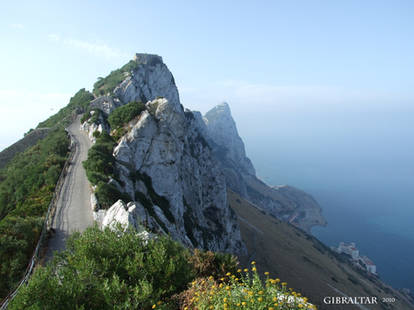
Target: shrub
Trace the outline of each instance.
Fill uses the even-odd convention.
[[[100,181],[97,186],[96,192],[95,192],[98,200],[102,208],[107,209],[112,206],[115,202],[121,199],[125,201],[129,201],[133,200],[125,193],[122,193],[114,186],[110,184]]]
[[[105,132],[104,132],[97,137],[96,142],[88,151],[88,158],[83,163],[84,169],[85,167],[87,177],[91,184],[97,185],[99,181],[108,181],[110,177],[114,175],[114,170],[115,160],[112,153],[115,143],[112,137]]]
[[[157,308],[173,309],[167,305],[171,296],[184,290],[190,281],[195,277],[188,260],[190,252],[179,244],[166,237],[158,237],[147,242],[131,231],[124,233],[107,229],[103,231],[96,228],[89,228],[82,234],[76,233],[71,236],[67,242],[67,250],[59,253],[47,267],[39,267],[32,276],[28,284],[20,289],[19,293],[9,305],[9,309],[142,309],[151,309],[153,304],[162,303]]]
[[[266,278],[264,285],[261,280],[253,262],[253,267],[251,273],[246,268],[243,272],[240,268],[235,275],[229,272],[217,282],[213,277],[205,278],[201,278],[194,281],[188,291],[183,294],[183,303],[184,309],[240,309],[240,308],[253,310],[300,309],[315,309],[315,306],[307,302],[307,298],[303,297],[298,293],[288,290],[286,282],[280,283],[280,279],[273,279],[269,278],[269,273],[265,272]]]
[[[145,110],[145,106],[143,103],[139,102],[131,102],[125,105],[124,105],[117,108],[109,115],[108,120],[109,123],[111,127],[111,129],[116,129],[121,127],[128,122]]]
[[[215,253],[211,251],[203,251],[196,248],[189,260],[193,267],[198,277],[204,277],[213,276],[214,279],[218,279],[224,277],[227,272],[235,273],[239,264],[236,257],[230,254],[226,253]]]

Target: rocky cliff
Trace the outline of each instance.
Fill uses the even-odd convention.
[[[326,225],[326,221],[321,214],[321,208],[312,196],[291,186],[280,186],[270,187],[256,177],[255,170],[250,160],[246,155],[244,144],[238,133],[236,125],[231,115],[230,109],[227,103],[222,103],[205,114],[204,119],[206,126],[207,139],[212,146],[215,156],[219,161],[223,172],[226,178],[226,182],[229,188],[261,209],[271,215],[289,222],[308,232],[314,226],[318,225],[322,226]]]
[[[124,78],[112,91],[91,101],[91,108],[102,111],[98,117],[91,115],[93,122],[87,121],[81,127],[88,132],[91,140],[95,140],[94,131],[114,134],[114,130],[110,128],[107,118],[114,110],[130,102],[142,102],[146,105],[141,113],[124,125],[113,152],[115,163],[116,177],[108,180],[117,190],[128,195],[131,201],[118,202],[108,210],[99,210],[99,202],[92,198],[95,217],[104,227],[118,218],[137,228],[140,224],[168,234],[190,247],[199,247],[216,251],[223,251],[241,254],[247,252],[241,239],[237,218],[227,201],[227,188],[231,189],[258,206],[267,213],[289,221],[308,231],[312,225],[324,224],[319,207],[313,199],[304,193],[290,187],[271,188],[256,178],[254,167],[246,155],[244,144],[238,133],[228,105],[223,103],[210,111],[203,117],[200,113],[184,109],[180,102],[178,91],[171,73],[158,55],[136,54],[131,71],[123,73]]]
[[[242,242],[236,216],[228,204],[225,179],[208,143],[203,136],[200,119],[190,111],[185,111],[180,103],[177,89],[172,75],[159,56],[136,54],[135,61],[139,64],[114,91],[112,96],[105,96],[95,99],[92,103],[93,107],[101,109],[105,114],[110,114],[116,107],[132,101],[146,102],[145,110],[127,125],[125,134],[119,139],[113,154],[116,161],[117,181],[111,180],[121,192],[127,193],[131,198],[134,208],[127,208],[131,219],[136,219],[152,229],[167,233],[188,246],[235,253],[245,253],[245,248]],[[101,212],[97,218],[102,218],[102,225],[111,221],[110,217],[116,218],[118,214],[111,209],[116,207],[119,212],[126,213],[119,205],[114,205],[110,210]],[[83,126],[87,131],[107,128],[109,124],[101,124],[105,121],[101,118],[96,125]]]

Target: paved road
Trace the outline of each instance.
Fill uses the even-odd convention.
[[[72,233],[76,231],[82,232],[88,227],[93,225],[93,220],[92,211],[90,205],[90,197],[91,193],[90,188],[82,162],[87,159],[87,153],[91,145],[86,133],[80,130],[80,116],[67,128],[73,136],[76,142],[76,150],[71,164],[68,170],[57,205],[56,213],[52,225],[55,232],[53,236],[49,241],[48,250],[46,256],[47,261],[53,256],[53,251],[59,251],[65,248],[65,242],[67,237]]]

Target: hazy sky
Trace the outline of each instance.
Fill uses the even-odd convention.
[[[349,105],[372,104],[411,106],[414,96],[413,74],[414,70],[414,1],[197,1],[135,1],[3,1],[0,6],[0,36],[1,40],[0,59],[0,150],[20,138],[24,132],[62,107],[77,90],[84,87],[90,89],[98,76],[103,76],[127,62],[136,51],[160,54],[173,73],[184,105],[204,112],[224,99],[230,103],[242,136],[249,135],[253,125],[261,124],[262,110],[269,114],[292,110],[295,105],[309,111],[324,110],[324,105],[337,105],[340,109]]]

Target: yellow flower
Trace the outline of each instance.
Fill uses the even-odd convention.
[[[258,294],[261,295],[263,294],[263,291],[259,291]]]
[[[157,304],[160,305],[162,304],[162,301],[158,301]]]
[[[273,297],[273,301],[276,302],[278,300],[277,297]]]
[[[263,300],[262,296],[261,298],[260,296],[258,299],[259,302],[262,302]]]
[[[298,305],[299,308],[303,308],[303,305],[301,304]]]
[[[231,274],[232,273],[228,272],[227,271],[226,276],[230,276]]]
[[[242,305],[245,306],[246,304],[246,302],[242,302]]]
[[[253,266],[252,271],[257,271],[256,267],[254,267]]]
[[[155,309],[156,308],[156,304],[153,304],[152,309]]]
[[[251,265],[255,265],[256,263],[257,262],[253,261],[252,260]]]
[[[238,269],[237,271],[238,273],[242,272],[242,269]]]
[[[273,307],[269,307],[268,310],[274,310],[274,308]]]
[[[286,286],[288,284],[286,282],[282,282],[281,284],[282,286]]]
[[[226,286],[225,290],[226,288],[226,290],[230,290],[230,286]]]
[[[248,269],[246,268],[245,267],[244,272],[248,272]]]
[[[280,282],[280,280],[281,279],[277,278],[275,280],[276,283]]]
[[[268,273],[267,271],[263,273],[267,276],[269,275],[269,272]]]
[[[224,298],[223,301],[226,302],[227,302],[227,298]]]

